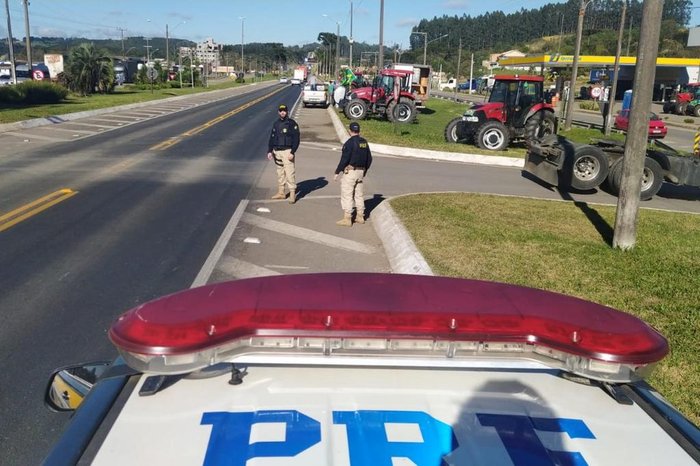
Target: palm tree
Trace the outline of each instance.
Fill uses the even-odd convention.
[[[114,76],[114,72],[112,59],[108,56],[106,51],[99,50],[91,43],[87,44],[82,44],[70,51],[68,69],[70,75],[71,89],[83,95],[87,95],[96,92],[104,93],[113,89]]]

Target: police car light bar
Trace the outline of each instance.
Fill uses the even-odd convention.
[[[627,382],[642,379],[669,351],[664,337],[638,318],[598,304],[550,292],[500,283],[427,276],[353,273],[287,275],[239,280],[187,290],[148,302],[123,314],[110,329],[109,337],[129,365],[138,371],[155,374],[186,374],[218,363],[249,361],[266,357],[276,362],[297,363],[311,359],[325,365],[346,364],[348,360],[367,365],[416,365],[466,367],[481,362],[494,368],[496,361],[521,360],[607,382]]]

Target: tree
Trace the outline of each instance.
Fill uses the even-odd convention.
[[[99,50],[91,43],[86,43],[70,50],[67,71],[70,76],[69,80],[72,90],[83,95],[87,95],[97,92],[103,93],[108,92],[113,89],[114,77],[114,70],[112,60],[104,50]]]

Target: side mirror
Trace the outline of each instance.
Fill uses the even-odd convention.
[[[90,391],[96,382],[112,363],[99,361],[80,365],[67,366],[56,370],[49,379],[44,398],[45,403],[50,410],[61,412],[70,412],[76,410]]]

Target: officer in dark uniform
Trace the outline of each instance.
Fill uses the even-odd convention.
[[[335,223],[342,226],[352,226],[352,212],[354,207],[356,211],[355,223],[365,224],[364,209],[364,203],[363,180],[372,163],[372,155],[367,141],[359,135],[361,126],[356,122],[351,122],[349,128],[351,136],[343,146],[340,161],[335,171],[334,180],[338,179],[339,174],[343,174],[341,182],[341,206],[344,212],[344,218]]]
[[[295,155],[300,143],[300,133],[298,125],[294,120],[288,117],[288,110],[286,105],[282,104],[278,107],[279,119],[274,122],[269,139],[267,156],[269,160],[274,160],[276,165],[278,181],[278,192],[271,199],[285,199],[285,185],[289,188],[289,204],[295,203],[296,199],[295,162]]]

